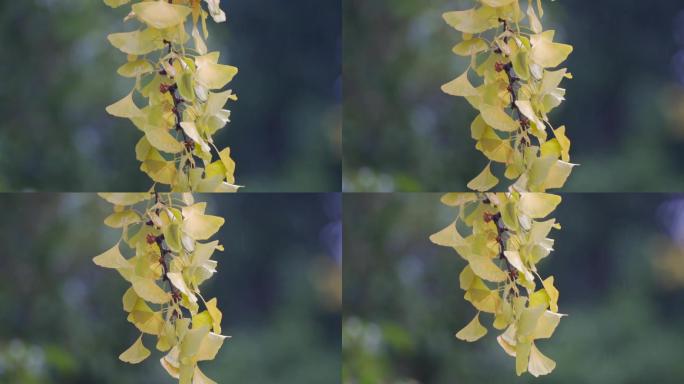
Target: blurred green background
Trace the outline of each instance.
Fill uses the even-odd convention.
[[[223,333],[234,337],[225,343],[216,360],[199,364],[206,374],[220,383],[334,383],[340,381],[341,230],[339,194],[246,195],[219,196],[195,195],[208,203],[208,213],[224,216],[228,220],[216,237],[227,249],[214,255],[219,264],[217,273],[202,286],[205,298],[217,297],[223,316]],[[116,272],[99,268],[91,262],[92,257],[111,247],[119,238],[121,232],[105,226],[102,221],[111,211],[111,205],[92,194],[5,194],[0,197],[0,230],[3,247],[0,270],[0,383],[14,384],[73,383],[173,383],[159,363],[160,353],[153,350],[150,358],[139,365],[129,365],[118,360],[118,356],[138,337],[138,331],[127,320],[120,301],[128,285]]]
[[[343,16],[344,127],[343,186],[346,191],[459,191],[484,168],[487,159],[474,148],[469,126],[477,113],[465,100],[443,94],[439,87],[463,72],[469,60],[451,53],[452,46],[460,40],[460,33],[450,28],[441,18],[442,12],[472,8],[475,0],[344,0]],[[550,115],[555,126],[565,124],[572,142],[572,161],[583,165],[574,171],[566,186],[565,191],[590,192],[596,191],[661,192],[681,191],[684,187],[684,14],[684,4],[678,0],[638,1],[633,0],[573,1],[544,1],[546,13],[542,21],[547,29],[556,29],[557,41],[573,44],[575,50],[566,63],[575,78],[561,83],[567,90],[567,100]]]
[[[630,194],[565,194],[555,216],[563,226],[561,231],[552,231],[556,250],[539,265],[541,276],[555,276],[560,295],[560,312],[568,314],[561,322],[553,337],[538,344],[539,349],[557,362],[557,369],[548,376],[536,379],[529,375],[516,378],[514,359],[504,353],[495,339],[499,332],[491,327],[492,317],[486,314],[480,321],[490,329],[486,337],[473,344],[457,340],[453,335],[472,319],[476,311],[464,299],[457,278],[466,263],[452,250],[431,244],[427,237],[452,222],[456,214],[454,209],[440,204],[438,194],[344,195],[344,226],[343,383],[349,384],[422,383],[592,383],[612,384],[641,383],[682,383],[684,379],[684,275],[684,195]]]
[[[148,189],[152,183],[139,169],[133,149],[141,134],[129,121],[108,116],[103,109],[130,91],[134,80],[121,78],[115,71],[127,58],[106,41],[107,34],[133,29],[135,22],[124,25],[122,20],[130,10],[126,7],[111,9],[100,0],[23,0],[0,2],[0,44],[4,48],[0,63],[0,190],[79,191],[139,191]],[[229,86],[239,95],[239,102],[231,104],[232,122],[215,136],[218,147],[230,146],[237,165],[237,182],[252,191],[339,192],[341,175],[341,3],[337,0],[223,0],[221,5],[228,15],[227,23],[217,24],[209,20],[209,49],[221,51],[221,62],[239,67],[239,73]]]

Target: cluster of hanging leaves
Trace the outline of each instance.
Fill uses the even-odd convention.
[[[219,7],[219,0],[154,0],[150,1],[104,0],[112,8],[130,4],[131,11],[123,21],[136,24],[136,29],[130,32],[114,33],[108,36],[110,43],[128,56],[128,61],[117,70],[121,76],[135,79],[135,85],[131,92],[119,101],[107,107],[107,112],[113,116],[130,119],[144,135],[137,144],[135,150],[137,159],[142,162],[140,169],[157,183],[169,185],[172,191],[223,192],[235,192],[238,188],[234,179],[235,164],[230,155],[230,147],[219,151],[214,144],[212,136],[229,122],[230,112],[223,107],[230,100],[238,100],[231,90],[221,91],[239,71],[236,67],[219,64],[219,52],[208,52],[205,40],[208,36],[206,21],[210,15],[216,22],[225,22],[226,15]],[[146,105],[141,109],[135,102],[135,96],[144,99]],[[186,24],[191,24],[191,33],[186,32]],[[193,48],[185,46],[192,38]],[[206,2],[207,10],[202,7],[202,2]]]
[[[541,353],[535,344],[537,340],[550,338],[564,315],[558,313],[559,292],[554,286],[554,276],[542,279],[537,271],[537,264],[553,250],[554,240],[547,237],[552,229],[561,229],[554,219],[546,219],[561,201],[561,196],[544,193],[511,192],[507,193],[451,193],[443,196],[442,203],[458,209],[456,220],[443,230],[430,236],[430,240],[437,245],[453,248],[468,263],[459,276],[460,286],[465,292],[464,298],[472,304],[478,312],[470,323],[455,335],[458,339],[473,342],[485,336],[488,331],[480,322],[480,313],[493,314],[493,327],[502,332],[497,339],[504,352],[516,358],[516,371],[519,376],[527,371],[534,376],[549,374],[555,367],[555,362]]]
[[[564,100],[565,90],[558,87],[564,78],[573,78],[566,68],[559,68],[573,50],[572,46],[554,42],[554,30],[544,31],[540,19],[543,14],[541,0],[536,0],[536,10],[530,0],[524,13],[519,0],[478,0],[478,5],[471,9],[444,13],[443,18],[450,26],[462,33],[463,40],[452,48],[456,55],[470,57],[470,63],[465,72],[454,80],[442,86],[444,93],[465,98],[479,113],[471,125],[471,136],[477,142],[476,146],[490,161],[483,171],[468,184],[468,189],[488,192],[500,182],[492,172],[492,163],[501,163],[505,168],[504,177],[512,181],[512,187],[519,191],[543,192],[548,189],[562,188],[575,165],[570,162],[570,143],[564,126],[554,128],[547,115]],[[468,77],[472,71],[480,79],[474,86]]]
[[[217,262],[210,258],[215,250],[224,250],[218,241],[208,241],[224,223],[224,218],[205,214],[206,203],[195,203],[192,194],[124,193],[101,193],[101,197],[114,205],[113,213],[105,219],[105,225],[122,229],[122,237],[115,246],[93,259],[95,264],[101,267],[115,269],[132,286],[123,294],[123,310],[129,314],[127,318],[141,333],[140,337],[118,357],[124,362],[136,364],[146,359],[152,353],[143,343],[143,335],[147,334],[156,338],[156,349],[167,354],[160,360],[164,369],[182,384],[216,384],[199,370],[198,362],[214,359],[227,336],[221,335],[222,312],[217,308],[217,298],[205,301],[199,286],[216,272]],[[121,253],[123,249],[132,256],[126,257]]]

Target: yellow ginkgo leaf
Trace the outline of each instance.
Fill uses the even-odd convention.
[[[212,52],[206,55],[196,57],[195,60],[197,67],[196,81],[208,89],[221,89],[228,83],[229,83],[238,72],[238,68],[233,66],[218,64],[219,53]]]
[[[529,359],[531,346],[531,343],[527,342],[522,343],[520,342],[515,345],[516,369],[516,375],[520,376],[527,371],[529,363]]]
[[[186,284],[182,274],[178,272],[170,272],[165,275],[169,278],[174,287],[175,287],[182,293],[186,295],[191,302],[197,302],[197,299],[193,291]]]
[[[127,206],[136,204],[143,201],[151,199],[154,196],[150,193],[97,193],[100,197],[112,204],[122,206]]]
[[[468,79],[468,69],[465,72],[454,80],[442,86],[442,91],[450,95],[466,97],[467,96],[475,96],[479,94],[479,93],[471,84]]]
[[[554,31],[550,30],[540,34],[532,35],[530,41],[532,45],[532,49],[530,53],[530,59],[543,68],[553,68],[559,66],[562,62],[566,60],[569,55],[574,49],[571,45],[557,43],[553,43]]]
[[[483,171],[475,178],[468,183],[467,187],[472,190],[483,192],[487,191],[494,187],[498,184],[499,180],[492,174],[491,169],[491,165],[487,165]]]
[[[558,312],[558,307],[559,291],[555,288],[554,283],[554,277],[550,275],[547,279],[543,280],[543,286],[549,297],[549,301],[550,308],[552,312]]]
[[[479,38],[474,38],[462,41],[453,47],[452,50],[455,54],[463,56],[470,56],[475,54],[481,52],[485,51],[489,49],[489,45],[486,40]]]
[[[484,121],[493,128],[505,132],[512,132],[519,129],[519,123],[506,113],[502,108],[484,104],[480,108],[481,115]]]
[[[216,382],[206,376],[199,368],[200,367],[195,367],[195,372],[194,372],[192,384],[217,384]]]
[[[197,355],[204,339],[209,333],[209,328],[205,326],[195,329],[188,330],[185,334],[180,344],[179,358],[180,364],[189,364],[197,361]]]
[[[533,219],[540,219],[546,217],[555,209],[562,199],[561,196],[544,193],[521,193],[518,208],[524,214]]]
[[[153,72],[154,68],[152,64],[148,61],[144,59],[140,59],[138,60],[130,61],[118,68],[117,73],[124,77],[130,78],[134,78],[141,75]]]
[[[129,3],[132,0],[104,0],[104,3],[112,8],[116,8]]]
[[[203,214],[206,208],[206,203],[198,203],[188,207],[182,207],[183,216],[185,219],[182,226],[182,231],[195,240],[205,240],[214,235],[223,224],[226,221],[221,217]]]
[[[547,339],[551,337],[555,331],[561,319],[564,315],[552,312],[547,310],[539,317],[538,321],[532,336],[533,339]]]
[[[160,359],[160,362],[162,366],[167,372],[172,377],[176,379],[180,379],[180,371],[179,352],[178,347],[174,346],[165,356]]]
[[[454,222],[442,230],[434,234],[429,237],[430,241],[435,244],[447,247],[454,247],[463,244],[463,239],[458,233]]]
[[[497,27],[499,22],[497,17],[496,10],[490,7],[481,7],[477,9],[471,9],[463,11],[455,11],[444,13],[443,18],[450,26],[457,30],[465,33],[476,34]]]
[[[227,21],[226,20],[226,16],[224,12],[220,8],[219,0],[205,0],[206,4],[207,2],[209,12],[215,22],[219,23]]]
[[[471,321],[471,322],[456,334],[455,337],[461,340],[469,342],[473,342],[478,340],[486,335],[488,331],[484,326],[482,326],[479,320],[479,312]]]
[[[441,198],[441,202],[446,205],[454,207],[460,206],[466,203],[478,200],[477,199],[477,195],[474,193],[446,193]]]
[[[565,162],[569,162],[570,158],[569,153],[571,146],[570,140],[567,137],[565,132],[566,130],[565,126],[562,126],[554,130],[554,134],[560,146],[561,150],[561,159]]]
[[[205,303],[208,312],[211,317],[212,321],[212,327],[214,332],[220,334],[221,330],[222,312],[218,309],[217,304],[217,298],[213,298]]]
[[[219,156],[222,163],[225,169],[225,175],[227,182],[231,184],[235,183],[235,179],[234,174],[236,166],[235,161],[231,158],[231,154],[230,147],[227,147],[219,152]]]
[[[548,172],[542,186],[543,190],[562,188],[565,184],[571,173],[576,164],[569,163],[562,161],[558,160],[553,163]]]
[[[542,354],[533,343],[530,350],[529,357],[529,362],[528,369],[529,373],[536,377],[537,377],[551,373],[555,369],[556,365],[555,361]]]
[[[204,338],[201,343],[198,351],[196,357],[197,361],[213,360],[216,356],[221,347],[226,339],[230,337],[210,332]]]
[[[485,280],[498,283],[505,281],[509,276],[497,266],[492,260],[492,259],[484,255],[474,253],[468,258],[469,264],[475,274]]]
[[[210,146],[206,142],[200,135],[194,122],[181,122],[181,126],[186,135],[194,141],[199,144],[203,151],[209,153],[211,150]]]
[[[483,4],[487,5],[491,7],[500,7],[508,5],[512,3],[517,0],[481,0]]]
[[[131,280],[133,288],[138,296],[149,302],[156,304],[166,304],[171,298],[170,294],[161,288],[150,278],[143,278],[135,275]]]
[[[114,228],[120,228],[125,227],[132,224],[140,222],[140,215],[136,212],[130,209],[125,210],[120,212],[115,212],[106,218],[104,222],[107,226]]]
[[[106,111],[111,115],[116,117],[125,118],[130,118],[128,119],[137,118],[143,116],[142,112],[135,104],[132,97],[133,93],[131,92],[126,96],[122,99],[113,104],[106,107]]]
[[[113,46],[125,53],[132,55],[144,55],[156,50],[162,49],[164,45],[160,30],[149,28],[143,31],[136,30],[131,32],[115,33],[109,35],[108,39]]]
[[[148,2],[143,2],[132,5],[132,10],[138,18],[149,26],[158,29],[163,29],[178,25],[184,22],[184,21],[191,12],[191,8],[182,5],[172,4],[165,1],[152,1]]]
[[[104,268],[118,269],[131,267],[130,263],[121,255],[119,247],[119,242],[115,246],[103,253],[93,258],[93,262],[97,265]]]
[[[142,340],[142,334],[134,344],[121,354],[119,357],[120,360],[131,364],[136,364],[141,362],[150,356],[151,352],[143,345]]]

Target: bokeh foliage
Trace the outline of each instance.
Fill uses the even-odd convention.
[[[608,384],[649,382],[680,383],[683,376],[684,310],[679,304],[684,300],[684,286],[681,272],[684,268],[683,226],[684,210],[683,196],[624,194],[564,194],[556,216],[563,230],[551,232],[556,241],[555,251],[539,264],[541,275],[555,275],[560,294],[559,311],[567,314],[551,339],[540,343],[540,348],[559,364],[553,373],[541,379],[514,376],[514,362],[500,349],[495,339],[499,332],[491,332],[477,343],[470,344],[455,339],[454,334],[469,322],[475,313],[459,288],[458,275],[465,262],[449,250],[431,244],[427,237],[453,220],[453,210],[441,205],[437,194],[404,194],[382,195],[360,194],[344,196],[344,212],[345,218],[344,237],[343,383],[347,384],[394,383],[517,383],[532,382],[555,383],[599,382]],[[664,260],[670,260],[668,270],[679,270],[676,274],[662,270]],[[481,322],[492,322],[491,316],[482,315]]]
[[[123,8],[112,10],[99,0],[26,0],[0,3],[0,41],[5,56],[0,62],[0,112],[3,117],[0,127],[0,190],[83,191],[140,191],[149,188],[149,180],[138,168],[134,148],[140,134],[131,123],[106,115],[104,108],[126,94],[133,85],[132,80],[120,78],[115,71],[126,60],[106,39],[107,34],[122,31],[121,20],[127,14]],[[232,123],[216,137],[217,147],[231,146],[236,163],[238,180],[252,191],[338,191],[340,183],[341,77],[340,1],[293,0],[286,3],[279,0],[224,1],[222,5],[228,16],[227,24],[209,25],[211,36],[208,48],[222,52],[222,62],[237,66],[240,70],[231,86],[241,99],[232,105]]]
[[[208,212],[228,219],[216,237],[227,250],[216,254],[220,269],[204,287],[205,296],[217,296],[222,308],[224,333],[234,337],[225,343],[216,360],[202,364],[202,369],[220,383],[310,383],[338,381],[340,368],[340,316],[341,294],[339,199],[338,194],[266,195],[239,194],[232,196],[195,195],[208,203]],[[0,267],[0,383],[167,383],[170,379],[157,361],[162,356],[156,353],[145,363],[133,367],[116,358],[140,335],[127,321],[120,301],[127,284],[116,274],[96,266],[90,259],[112,245],[121,234],[101,223],[111,210],[110,205],[93,194],[11,194],[0,197],[3,214],[0,226],[4,244]]]
[[[344,150],[343,169],[345,190],[368,191],[463,191],[466,185],[486,164],[470,136],[470,123],[477,113],[467,102],[441,93],[440,86],[462,74],[469,60],[455,56],[450,49],[461,37],[441,19],[442,12],[472,8],[474,0],[379,0],[375,1],[345,0],[344,15]],[[566,191],[677,191],[684,188],[684,113],[684,55],[680,51],[684,46],[684,4],[675,0],[665,0],[654,2],[607,0],[598,2],[578,1],[546,1],[543,23],[546,28],[556,30],[556,41],[572,44],[575,50],[566,62],[575,79],[562,83],[567,90],[566,101],[550,118],[558,125],[565,125],[573,146],[571,151],[573,162],[580,163],[566,185]]]

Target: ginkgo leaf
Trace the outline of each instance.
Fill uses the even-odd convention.
[[[491,7],[502,7],[508,5],[512,3],[517,0],[481,0],[483,4],[487,5]]]
[[[221,330],[222,312],[218,309],[217,304],[217,298],[213,298],[205,303],[208,312],[211,317],[212,321],[212,327],[214,332],[220,334]]]
[[[486,335],[488,331],[484,326],[482,326],[479,320],[479,312],[468,325],[461,330],[455,335],[458,339],[469,342],[473,342],[478,340]]]
[[[559,291],[555,288],[554,283],[554,277],[550,275],[547,279],[543,280],[543,286],[549,297],[549,302],[550,308],[552,312],[558,312],[558,307]]]
[[[517,100],[515,104],[520,112],[527,118],[536,125],[538,129],[543,129],[544,126],[543,123],[535,112],[533,106],[529,100]]]
[[[181,127],[188,137],[189,137],[194,141],[199,144],[204,152],[210,152],[211,149],[204,139],[200,135],[194,122],[181,122]]]
[[[516,375],[520,376],[528,370],[530,351],[531,347],[531,343],[528,342],[524,343],[517,343],[515,348],[516,352]]]
[[[216,356],[221,347],[226,339],[230,337],[210,332],[204,338],[201,343],[196,357],[197,361],[213,360]]]
[[[168,302],[171,298],[170,294],[161,288],[151,279],[135,276],[131,281],[133,288],[137,294],[142,298],[147,301],[156,304],[164,304]]]
[[[504,254],[509,264],[519,271],[519,272],[523,273],[526,277],[530,281],[534,279],[533,275],[524,264],[520,256],[520,253],[516,251],[504,251]]]
[[[217,62],[219,57],[217,53],[210,53],[206,55],[196,57],[195,60],[197,67],[196,81],[204,86],[208,89],[221,89],[228,83],[229,83],[238,72],[238,68],[232,66],[219,64]]]
[[[129,3],[132,0],[104,0],[104,3],[112,8],[116,8]]]
[[[543,68],[552,68],[556,67],[566,60],[569,55],[574,49],[571,45],[557,43],[553,42],[554,31],[546,31],[540,34],[533,35],[530,40],[532,45],[532,49],[530,53],[530,59],[535,63],[539,65]]]
[[[139,19],[151,27],[158,29],[163,29],[182,24],[191,11],[190,7],[169,3],[165,1],[151,1],[149,2],[143,2],[132,5],[132,10]]]
[[[109,35],[108,39],[113,46],[125,53],[132,55],[144,55],[164,47],[163,41],[160,30],[154,29],[147,29],[143,31],[138,30],[130,32],[114,33]]]
[[[542,193],[521,193],[519,204],[518,206],[521,212],[533,219],[543,218],[549,215],[557,206],[561,202],[562,198],[557,195]]]
[[[468,79],[468,70],[454,80],[442,86],[442,91],[450,95],[466,97],[467,96],[475,96],[479,94],[479,93],[471,84]]]
[[[483,171],[475,178],[468,183],[467,186],[469,189],[484,192],[489,190],[497,185],[499,181],[491,172],[491,165],[487,165]]]
[[[218,243],[220,243],[216,240],[209,243],[196,243],[195,248],[193,255],[192,261],[193,265],[199,265],[203,264],[210,259],[215,250],[218,248]]]
[[[169,130],[162,127],[157,128],[147,129],[145,131],[145,136],[150,144],[155,148],[161,151],[169,153],[178,153],[183,151],[183,145],[171,134]]]
[[[516,121],[501,108],[489,105],[483,104],[480,109],[481,115],[484,121],[490,126],[495,129],[506,132],[512,132],[519,129],[519,123]]]
[[[441,202],[446,205],[455,207],[463,205],[463,204],[477,200],[477,195],[474,193],[447,193],[441,197]]]
[[[140,59],[138,60],[130,61],[118,68],[117,73],[123,77],[134,78],[141,75],[153,72],[154,68],[152,64],[148,61],[144,59]]]
[[[456,226],[454,222],[442,230],[434,234],[429,237],[430,241],[438,245],[449,247],[453,247],[462,243],[463,240],[457,231]]]
[[[219,1],[221,0],[205,0],[208,6],[209,12],[215,22],[219,23],[227,21],[226,20],[226,16],[224,12],[220,8]]]
[[[182,226],[182,229],[184,233],[196,240],[205,240],[214,235],[223,224],[226,221],[221,217],[203,214],[206,208],[206,203],[198,203],[188,207],[182,207],[182,212],[185,219]]]
[[[235,161],[231,158],[231,154],[230,147],[227,147],[219,152],[219,156],[222,163],[225,169],[225,175],[227,182],[232,184],[235,183],[235,179],[234,174],[236,166]]]
[[[106,111],[111,115],[116,117],[127,118],[135,118],[143,116],[143,114],[139,108],[135,104],[132,97],[133,93],[131,92],[126,96],[122,99],[113,104],[106,107]]]
[[[181,273],[175,272],[170,272],[166,274],[166,275],[174,286],[181,292],[186,295],[191,302],[197,302],[197,299],[194,293],[187,285]]]
[[[555,361],[542,354],[533,343],[530,350],[529,357],[529,362],[528,369],[529,373],[536,377],[537,377],[551,373],[555,369],[556,365]]]
[[[142,340],[142,334],[134,344],[121,354],[119,357],[120,360],[131,364],[137,364],[141,362],[150,356],[151,352],[143,345]]]
[[[114,228],[120,228],[136,223],[140,222],[140,215],[136,212],[132,210],[128,209],[120,212],[115,212],[106,218],[104,222],[107,226]]]
[[[466,33],[475,34],[480,33],[498,26],[498,19],[495,9],[488,7],[481,7],[476,9],[471,9],[463,11],[455,11],[444,13],[443,18],[450,26],[459,31]]]
[[[475,274],[488,281],[495,282],[504,282],[509,276],[497,266],[489,257],[483,255],[475,254],[468,258],[470,267],[471,267]]]
[[[547,339],[551,337],[555,331],[563,315],[546,310],[539,318],[532,336],[533,339]]]
[[[479,38],[473,38],[471,39],[462,41],[462,42],[456,45],[452,48],[452,52],[458,55],[465,56],[470,56],[475,54],[481,52],[485,51],[489,49],[489,45],[486,40]]]
[[[117,243],[115,246],[103,253],[93,258],[93,262],[97,265],[104,268],[118,269],[123,268],[129,268],[130,264],[121,254],[119,246],[121,244]]]
[[[189,330],[184,336],[180,344],[179,358],[180,364],[188,364],[196,360],[199,351],[203,341],[209,333],[209,327],[201,327],[199,328]]]
[[[559,161],[555,161],[549,170],[545,180],[541,189],[545,190],[558,188],[562,188],[564,186],[572,171],[577,165],[558,160]]]

